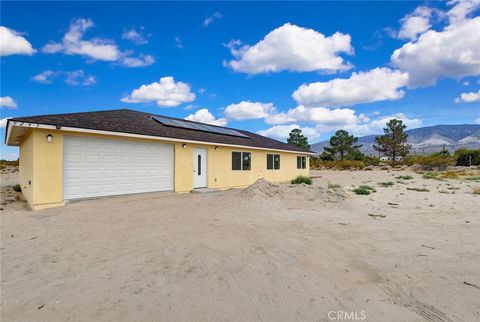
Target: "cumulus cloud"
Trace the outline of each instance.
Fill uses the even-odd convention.
[[[355,124],[360,120],[353,109],[341,108],[332,109],[321,107],[306,107],[301,105],[282,113],[277,113],[269,115],[266,119],[266,123],[271,124],[283,124],[293,122],[308,122],[330,126],[341,126],[349,124]]]
[[[0,56],[6,56],[18,54],[19,55],[33,55],[36,51],[32,46],[20,33],[16,31],[0,25]]]
[[[351,45],[351,39],[350,35],[338,32],[328,37],[312,29],[303,28],[289,23],[287,23],[266,35],[264,39],[252,46],[245,45],[237,40],[233,40],[227,45],[235,59],[224,63],[235,71],[251,74],[278,72],[284,70],[305,72],[306,71],[319,71],[329,73],[351,69],[351,64],[347,63],[339,54],[353,54],[354,51]]]
[[[17,108],[17,104],[15,100],[12,97],[8,96],[3,96],[5,97],[0,97],[0,109],[3,108],[9,108],[13,109]]]
[[[462,93],[459,97],[455,99],[455,102],[458,103],[465,103],[480,102],[480,90],[476,92],[474,92]]]
[[[415,9],[414,12],[408,15],[401,19],[401,27],[397,35],[398,38],[403,39],[416,40],[419,35],[427,31],[431,28],[430,20],[432,16],[432,9],[428,7],[424,6],[420,6]]]
[[[56,70],[58,71],[51,70],[47,70],[34,76],[30,79],[33,81],[44,84],[50,84],[57,78],[63,77],[65,83],[71,86],[90,86],[96,84],[96,76],[86,74],[83,70],[66,71]]]
[[[452,0],[447,3],[452,7],[447,13],[448,18],[451,25],[452,25],[464,22],[472,13],[480,8],[480,0]]]
[[[302,127],[297,124],[290,124],[288,125],[279,125],[263,130],[256,132],[260,135],[272,138],[277,139],[283,140],[289,137],[289,133],[294,129],[301,129],[303,134],[308,137],[309,141],[318,138],[321,134],[315,128],[307,127]]]
[[[42,48],[42,52],[49,54],[57,53],[61,52],[68,55],[79,55],[95,61],[103,61],[116,62],[125,67],[143,67],[153,64],[154,60],[152,56],[148,55],[141,55],[138,57],[131,57],[132,51],[122,52],[113,40],[98,38],[93,38],[86,40],[84,38],[85,33],[94,26],[93,20],[81,18],[72,22],[68,30],[62,39],[61,43],[55,42],[51,42]]]
[[[151,36],[151,34],[149,33],[145,33],[145,29],[143,26],[138,29],[133,28],[127,29],[125,28],[123,33],[122,35],[122,39],[125,39],[130,41],[137,45],[143,45],[148,43]]]
[[[123,102],[130,103],[143,103],[156,102],[157,105],[161,107],[174,107],[186,102],[192,102],[195,98],[195,94],[191,92],[190,85],[182,82],[176,82],[172,76],[160,78],[159,82],[155,82],[147,85],[143,85],[133,91],[128,95],[120,100]]]
[[[460,78],[466,76],[475,76],[480,75],[480,34],[480,16],[470,20],[466,20],[459,24],[451,25],[447,26],[443,31],[430,30],[420,36],[416,42],[409,42],[393,52],[391,59],[393,65],[403,71],[408,72],[409,76],[409,87],[413,88],[431,85],[434,85],[439,78],[444,77]]]
[[[319,82],[301,85],[293,94],[293,97],[299,104],[307,106],[328,106],[332,107],[349,106],[364,103],[368,103],[387,100],[396,100],[402,98],[405,93],[401,88],[407,85],[408,79],[408,74],[386,68],[376,68],[366,72],[352,73],[349,79],[335,79],[325,82]]]
[[[392,115],[386,116],[382,116],[376,119],[369,122],[348,125],[343,128],[351,132],[355,135],[360,136],[372,134],[378,134],[383,133],[383,128],[386,127],[386,124],[389,120],[394,119],[402,120],[405,125],[407,125],[408,129],[416,128],[421,126],[422,122],[420,119],[407,117],[404,113],[397,113]]]
[[[214,125],[223,126],[227,125],[227,120],[224,118],[217,118],[206,109],[204,108],[205,109],[200,109],[193,114],[188,115],[188,116],[184,118],[187,120],[193,121],[210,124]]]
[[[276,110],[272,103],[263,103],[259,102],[241,101],[243,102],[228,105],[225,110],[225,116],[229,119],[238,120],[259,119],[266,118]]]
[[[205,28],[209,26],[213,21],[217,19],[221,19],[223,16],[220,12],[216,12],[212,14],[207,16],[204,20],[203,25]]]

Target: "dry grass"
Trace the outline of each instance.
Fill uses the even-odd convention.
[[[473,188],[473,194],[478,195],[480,195],[480,187],[477,187]]]

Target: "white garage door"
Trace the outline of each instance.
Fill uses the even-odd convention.
[[[64,139],[63,186],[64,200],[72,199],[114,195],[148,192],[173,190],[173,171],[174,167],[173,146],[169,144],[138,142],[131,141],[67,136]]]

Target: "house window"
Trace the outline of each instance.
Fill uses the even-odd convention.
[[[280,168],[280,155],[278,154],[267,154],[267,170],[279,170]]]
[[[306,169],[306,156],[297,156],[297,169]]]
[[[232,170],[251,170],[251,153],[249,152],[232,152]]]

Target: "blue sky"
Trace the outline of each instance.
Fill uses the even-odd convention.
[[[264,2],[260,3],[196,2],[144,2],[140,4],[125,2],[1,2],[1,115],[3,136],[5,119],[9,117],[126,108],[241,128],[283,140],[293,127],[301,127],[312,142],[328,138],[334,130],[344,128],[358,135],[378,133],[388,118],[402,118],[410,128],[438,124],[480,123],[480,48],[478,0],[443,2]],[[16,158],[19,152],[16,148],[2,145],[2,157]]]

